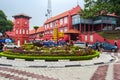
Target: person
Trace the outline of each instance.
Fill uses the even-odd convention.
[[[4,46],[2,37],[3,37],[2,33],[0,33],[0,52],[3,51],[3,46]]]
[[[88,44],[90,43],[86,42],[86,48],[88,48]]]
[[[96,46],[96,50],[100,51],[100,44],[101,44],[97,39],[96,43],[95,48]]]
[[[118,46],[117,41],[115,39],[114,44],[116,46]]]

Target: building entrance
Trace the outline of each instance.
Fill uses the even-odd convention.
[[[76,41],[77,39],[78,41],[78,34],[72,33],[70,35],[70,40]]]

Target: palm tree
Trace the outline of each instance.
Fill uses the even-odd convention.
[[[37,30],[39,27],[40,26],[34,26],[35,32],[36,35]],[[35,37],[36,39],[36,36]]]

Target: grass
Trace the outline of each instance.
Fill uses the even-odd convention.
[[[120,30],[116,30],[114,31],[108,31],[98,32],[98,34],[99,34],[105,38],[108,39],[120,39]]]

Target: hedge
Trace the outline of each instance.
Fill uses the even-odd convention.
[[[51,56],[53,55],[49,56],[43,56],[45,55],[39,56],[33,56],[25,55],[21,55],[17,54],[19,55],[10,54],[6,54],[3,52],[0,53],[0,56],[3,56],[8,58],[11,59],[19,58],[20,59],[31,60],[29,61],[34,60],[42,60],[51,61],[64,60],[89,60],[95,57],[99,57],[99,55],[100,53],[96,51],[94,54],[83,56],[74,56],[76,55],[72,56],[73,55],[69,56]]]

